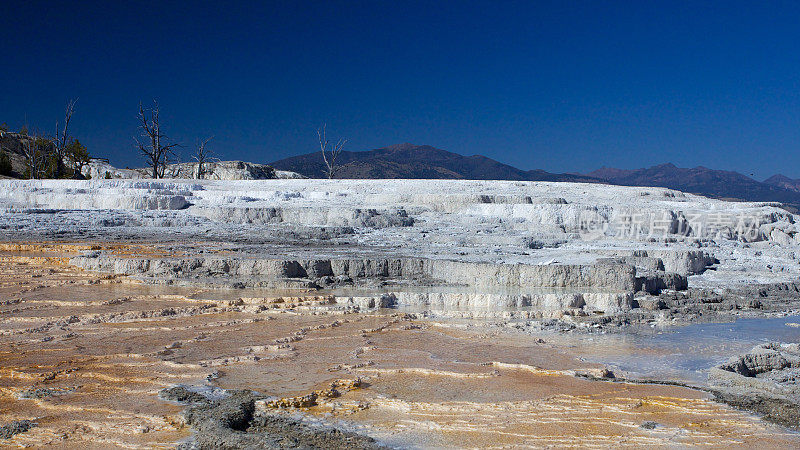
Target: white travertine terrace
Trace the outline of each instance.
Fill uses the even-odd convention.
[[[456,305],[558,307],[574,305],[605,310],[628,308],[634,292],[685,288],[687,275],[689,286],[720,287],[753,282],[793,281],[800,273],[797,255],[800,239],[795,216],[774,204],[721,201],[662,188],[628,187],[573,183],[443,180],[331,180],[283,179],[251,181],[167,180],[52,180],[34,181],[0,180],[0,229],[8,239],[41,238],[125,240],[192,240],[241,243],[246,252],[227,257],[194,255],[179,261],[122,260],[109,258],[83,258],[83,267],[141,275],[207,277],[222,276],[257,279],[344,277],[426,278],[487,290],[498,288],[515,291],[494,300],[486,293],[467,298],[463,293],[395,294],[394,302]],[[566,289],[562,296],[551,300],[542,288]],[[597,290],[608,294],[599,299]]]

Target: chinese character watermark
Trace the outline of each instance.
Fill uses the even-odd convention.
[[[579,235],[584,240],[595,240],[603,238],[612,238],[634,240],[659,240],[672,237],[684,237],[700,239],[729,239],[750,242],[762,239],[760,228],[762,221],[760,217],[743,213],[735,214],[722,211],[702,212],[644,211],[616,210],[612,213],[603,213],[588,209],[580,211],[578,219]]]

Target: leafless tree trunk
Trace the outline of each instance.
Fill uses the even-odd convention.
[[[324,172],[328,179],[333,179],[338,168],[336,162],[336,158],[338,157],[347,141],[344,139],[339,139],[335,145],[331,145],[326,136],[326,123],[321,128],[317,130],[321,152],[326,168]]]
[[[158,178],[175,178],[180,168],[175,167],[169,168],[169,165],[174,162],[179,162],[177,157],[174,153],[170,152],[164,157],[162,165],[160,166]]]
[[[23,153],[28,163],[29,169],[29,179],[36,179],[41,163],[40,159],[41,155],[38,151],[37,138],[34,136],[29,136],[21,142]]]
[[[67,156],[67,148],[69,141],[68,129],[77,99],[69,101],[66,107],[64,125],[61,129],[58,122],[56,124],[56,133],[52,141],[54,150],[56,162],[55,173],[52,175],[56,178],[62,178],[65,172],[65,164],[64,162]]]
[[[208,163],[211,155],[211,151],[206,148],[207,144],[213,139],[213,136],[197,143],[197,150],[193,158],[198,164],[196,175],[196,179],[202,179],[205,173],[204,167],[206,163]]]
[[[22,151],[28,163],[29,175],[30,179],[47,178],[47,170],[46,166],[50,149],[48,149],[50,141],[40,137],[39,133],[32,129],[20,142]]]
[[[175,157],[175,153],[172,149],[179,145],[174,143],[167,144],[168,138],[162,131],[160,124],[158,103],[154,101],[154,106],[149,112],[149,116],[140,103],[138,117],[140,123],[139,126],[141,133],[141,140],[135,138],[137,146],[141,153],[145,158],[149,167],[151,167],[153,178],[163,178],[170,157]]]

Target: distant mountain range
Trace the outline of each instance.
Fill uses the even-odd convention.
[[[465,156],[428,146],[419,146],[406,143],[369,151],[356,152],[344,151],[337,158],[338,169],[336,178],[361,179],[463,179],[486,180],[550,181],[597,182],[602,181],[584,175],[576,174],[557,174],[539,170],[523,170],[499,162],[481,155]],[[325,168],[320,152],[316,152],[283,159],[269,164],[277,169],[296,172],[310,178],[321,178]]]
[[[800,209],[800,179],[794,180],[782,175],[775,175],[762,182],[736,172],[710,169],[705,167],[679,168],[670,163],[635,170],[608,168],[604,167],[586,174],[570,173],[552,173],[542,170],[523,170],[480,155],[466,156],[428,146],[420,146],[406,143],[369,151],[353,152],[343,151],[336,160],[339,167],[336,178],[368,179],[408,178],[413,179],[457,179],[584,182],[636,186],[655,186],[669,188],[716,198],[751,201],[780,201],[795,210]],[[325,167],[319,151],[280,160],[269,164],[277,169],[296,172],[310,178],[321,178]]]
[[[776,201],[800,207],[800,190],[797,181],[778,175],[772,177],[762,183],[738,172],[709,169],[701,166],[692,168],[680,168],[668,163],[647,168],[632,170],[609,168],[601,168],[586,175],[619,185],[640,186],[659,186],[717,198],[756,201]],[[780,183],[783,179],[787,180],[787,186],[794,182],[794,189],[790,189]]]
[[[800,179],[792,179],[780,174],[771,177],[765,180],[764,183],[784,189],[796,192],[800,192]]]

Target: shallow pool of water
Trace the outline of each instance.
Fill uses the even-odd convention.
[[[616,370],[627,372],[632,376],[659,379],[675,379],[697,383],[706,383],[708,369],[734,356],[747,352],[758,344],[774,341],[789,343],[800,342],[800,327],[792,324],[800,324],[800,315],[776,318],[742,319],[732,323],[705,323],[665,329],[650,333],[619,335],[585,336],[577,338],[574,344],[580,348],[584,360],[606,364]]]

